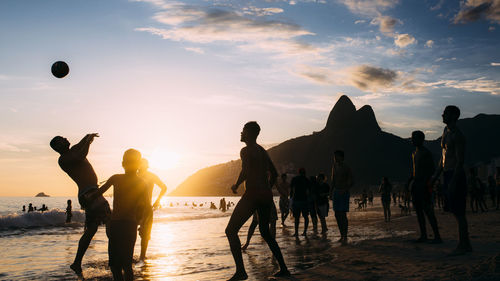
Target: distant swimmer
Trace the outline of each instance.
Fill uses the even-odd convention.
[[[223,211],[221,212],[226,212],[227,208],[227,204],[225,198],[221,198],[223,199],[220,199],[219,210]]]
[[[22,208],[22,212],[26,212],[26,205],[23,205]]]
[[[116,174],[112,176],[99,188],[98,193],[102,195],[106,191],[113,185],[113,209],[108,227],[106,231],[109,239],[108,244],[108,249],[109,265],[113,275],[113,280],[133,280],[133,270],[132,266],[134,247],[137,236],[137,227],[151,207],[148,203],[148,195],[146,183],[142,178],[138,176],[137,172],[141,164],[141,156],[140,152],[134,149],[130,149],[124,152],[122,164],[125,174]]]
[[[256,210],[258,213],[260,234],[266,242],[280,266],[280,271],[273,275],[277,277],[290,275],[277,242],[272,236],[270,232],[269,225],[270,216],[273,205],[273,196],[271,188],[276,182],[277,172],[266,150],[256,143],[257,136],[259,135],[260,127],[256,122],[247,122],[241,133],[241,141],[247,145],[242,149],[240,153],[242,164],[242,168],[236,183],[231,188],[236,195],[238,187],[241,183],[245,182],[245,191],[241,198],[235,207],[225,231],[228,238],[231,250],[236,266],[236,273],[228,280],[246,280],[248,277],[244,267],[242,256],[240,240],[238,236],[238,232],[243,225]]]
[[[415,242],[426,242],[428,238],[427,237],[425,215],[433,230],[434,236],[433,243],[442,243],[442,241],[439,233],[437,221],[434,212],[434,207],[432,201],[432,191],[433,187],[431,180],[434,173],[435,167],[431,152],[423,145],[425,138],[425,134],[421,131],[413,131],[411,137],[412,143],[415,147],[415,151],[411,154],[411,169],[409,184],[420,230],[420,236]]]
[[[139,229],[139,234],[141,238],[141,249],[140,260],[144,261],[146,257],[146,253],[149,241],[151,237],[151,232],[153,220],[153,209],[156,209],[160,207],[160,202],[167,190],[167,186],[162,182],[158,176],[148,170],[149,166],[149,162],[145,159],[141,159],[141,165],[138,172],[138,176],[143,179],[146,184],[146,192],[147,196],[145,197],[146,201],[144,204],[148,206],[146,212]],[[153,204],[151,204],[152,200],[153,189],[156,184],[161,190],[157,198]]]
[[[350,189],[353,184],[353,179],[351,170],[348,165],[344,161],[344,152],[340,150],[334,151],[334,163],[332,169],[332,196],[333,208],[341,237],[338,241],[344,245],[348,242],[347,236],[348,230],[348,225],[347,212],[349,211]]]
[[[309,209],[308,198],[310,195],[310,181],[306,176],[306,172],[305,168],[299,168],[299,175],[295,176],[292,180],[290,186],[290,197],[292,200],[292,207],[294,219],[294,235],[296,238],[299,234],[300,215],[302,215],[304,219],[304,229],[302,235],[306,237],[309,221]]]
[[[281,217],[281,223],[284,227],[285,225],[285,221],[289,214],[289,200],[290,186],[288,182],[287,181],[287,174],[285,173],[281,175],[281,181],[280,181],[276,184],[277,188],[278,191],[280,195],[279,202],[279,206]]]
[[[44,204],[42,204],[42,207],[38,210],[42,212],[49,210],[48,209],[48,207]]]
[[[81,266],[83,257],[93,237],[97,231],[99,225],[108,221],[111,211],[108,203],[102,195],[98,196],[94,196],[98,188],[98,180],[93,168],[87,159],[90,145],[98,134],[88,134],[77,144],[71,147],[69,142],[66,138],[59,136],[54,137],[49,144],[54,150],[60,154],[58,163],[62,170],[68,174],[78,187],[78,198],[81,208],[85,210],[85,225],[84,232],[79,242],[78,248],[74,262],[69,267],[78,275],[82,275],[82,270]]]
[[[32,203],[29,203],[28,208],[28,213],[33,212],[34,211],[34,207],[33,207]]]
[[[67,200],[67,205],[65,213],[66,213],[66,223],[70,223],[72,219],[72,202],[71,200]]]
[[[441,148],[442,152],[438,167],[433,177],[432,184],[436,181],[443,172],[444,181],[443,185],[444,201],[444,210],[452,213],[455,217],[458,225],[459,233],[459,242],[456,249],[450,255],[460,255],[472,251],[468,230],[468,225],[465,212],[466,206],[467,185],[464,167],[465,153],[465,147],[466,141],[465,137],[456,124],[460,115],[460,111],[458,107],[449,104],[445,109],[442,115],[443,123],[446,124],[441,140]]]

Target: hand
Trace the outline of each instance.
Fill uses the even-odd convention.
[[[99,137],[99,134],[97,133],[93,133],[91,134],[87,134],[86,138],[87,137],[89,142],[92,143],[94,138],[97,137]]]
[[[157,201],[153,204],[152,208],[153,206],[153,210],[159,209],[161,206],[159,202]]]
[[[231,188],[232,192],[235,194],[237,194],[237,191],[238,187],[235,183]]]

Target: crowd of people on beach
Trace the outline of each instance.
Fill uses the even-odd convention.
[[[261,128],[254,120],[244,125],[240,140],[246,144],[240,152],[242,164],[241,171],[236,182],[231,188],[235,195],[240,185],[245,182],[245,190],[238,203],[226,203],[225,197],[220,200],[218,210],[225,211],[235,205],[225,231],[237,270],[229,280],[244,280],[248,278],[242,258],[242,250],[246,249],[257,226],[262,236],[279,265],[279,271],[273,276],[284,277],[291,276],[275,237],[278,214],[273,199],[272,189],[275,185],[279,193],[280,224],[284,225],[289,213],[293,216],[295,237],[299,238],[300,218],[304,220],[302,235],[307,236],[310,216],[314,232],[318,232],[318,219],[322,235],[328,232],[326,221],[331,201],[340,236],[339,242],[343,245],[348,243],[348,219],[351,191],[354,184],[354,176],[346,161],[345,151],[338,149],[333,154],[333,167],[324,167],[331,170],[331,177],[327,178],[324,173],[308,177],[305,168],[299,169],[298,174],[288,182],[286,174],[282,174],[279,181],[277,171],[266,150],[256,143]],[[111,176],[102,186],[98,186],[97,177],[87,158],[90,145],[98,134],[88,134],[78,144],[71,146],[66,138],[59,136],[53,138],[49,145],[60,154],[58,165],[78,184],[78,200],[86,215],[84,232],[79,242],[75,260],[69,267],[78,275],[82,275],[82,259],[100,224],[107,224],[109,264],[114,280],[133,280],[132,259],[138,229],[141,239],[140,263],[145,260],[153,219],[153,209],[158,208],[162,197],[166,191],[166,185],[155,175],[148,171],[148,163],[136,149],[125,150],[122,162],[124,173]],[[455,106],[447,106],[442,115],[445,126],[441,141],[442,155],[437,168],[429,150],[423,145],[425,138],[423,131],[413,131],[411,138],[415,150],[409,157],[412,163],[409,180],[403,192],[393,190],[392,185],[387,177],[383,177],[379,189],[386,223],[391,221],[390,205],[399,199],[400,206],[410,211],[410,200],[415,210],[421,235],[415,242],[442,243],[434,210],[435,201],[445,211],[451,212],[457,220],[459,241],[457,247],[450,255],[461,255],[472,251],[465,211],[468,188],[472,188],[471,205],[482,210],[486,208],[484,197],[480,196],[485,189],[472,171],[467,181],[464,165],[465,137],[456,125],[461,111]],[[365,210],[368,204],[373,205],[373,191],[365,189],[356,202],[358,210]],[[242,246],[237,233],[251,216],[252,221],[248,231],[246,243]],[[496,207],[500,202],[499,182],[500,173],[497,167],[496,182],[489,179],[488,186],[491,195],[494,184],[497,195]],[[103,195],[113,185],[113,206],[112,211]],[[160,194],[152,205],[152,190],[155,185],[161,188]],[[433,239],[429,240],[426,230],[426,219],[433,229]],[[438,200],[434,200],[434,187],[438,187]],[[211,201],[209,209],[218,208]],[[71,214],[71,201],[67,209]]]

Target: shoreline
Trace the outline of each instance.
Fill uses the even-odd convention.
[[[335,257],[331,261],[294,274],[290,279],[275,279],[279,280],[412,280],[500,280],[500,211],[496,210],[481,214],[468,213],[467,216],[473,252],[461,256],[449,257],[448,255],[457,245],[457,227],[454,217],[450,214],[444,213],[440,210],[435,210],[441,235],[443,239],[444,244],[417,243],[413,242],[419,234],[416,215],[408,216],[397,216],[389,223],[383,222],[383,217],[377,222],[371,221],[379,227],[394,231],[410,231],[414,233],[401,236],[362,241],[358,243],[349,243],[348,245],[332,248]],[[427,224],[428,237],[433,232]],[[353,228],[357,223],[353,222]]]

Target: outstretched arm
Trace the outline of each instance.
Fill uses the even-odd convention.
[[[103,194],[114,184],[116,177],[117,176],[113,175],[98,189],[98,194],[102,195]]]
[[[153,208],[157,208],[159,206],[161,198],[163,197],[167,190],[167,186],[156,176],[154,180],[154,182],[157,186],[161,188],[161,191],[158,197],[154,203],[153,206]]]
[[[85,159],[88,154],[90,144],[92,143],[94,138],[99,136],[96,132],[91,134],[87,134],[84,138],[83,136],[82,140],[71,148],[72,156],[79,160],[81,160]]]

